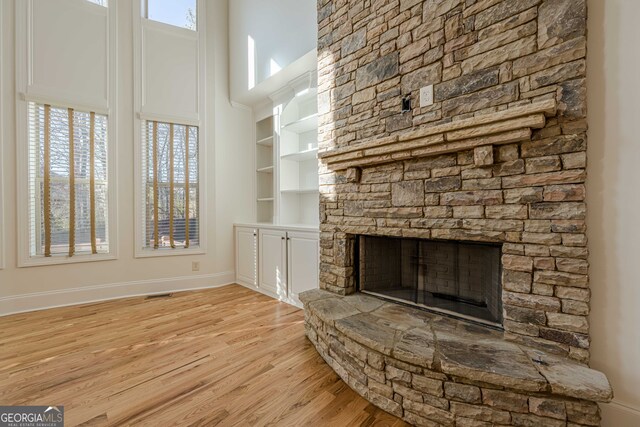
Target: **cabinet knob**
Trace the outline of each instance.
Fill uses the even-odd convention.
[[[285,240],[285,237],[281,237],[282,240]]]

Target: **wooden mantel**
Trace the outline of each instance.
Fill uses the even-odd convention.
[[[320,151],[319,158],[332,170],[342,170],[354,167],[362,167],[392,162],[417,157],[422,157],[473,149],[481,147],[531,140],[532,129],[544,128],[547,117],[555,116],[557,107],[556,99],[549,99],[526,105],[510,108],[497,112],[435,126],[419,128],[399,135],[371,139],[354,145]]]

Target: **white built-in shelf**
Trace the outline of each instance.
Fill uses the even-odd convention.
[[[255,122],[255,131],[256,143],[255,147],[256,177],[256,220],[260,222],[273,222],[275,214],[275,200],[274,195],[276,190],[275,183],[275,175],[277,155],[275,148],[277,144],[277,139],[275,135],[275,124],[276,117],[272,115]]]
[[[303,133],[318,129],[318,117],[317,112],[295,121],[285,124],[283,127],[284,130],[296,133]]]
[[[263,138],[257,141],[256,143],[259,145],[268,146],[266,147],[271,147],[273,146],[274,138],[273,136],[268,136],[270,137]]]
[[[299,161],[303,161],[312,159],[317,158],[318,148],[313,148],[311,149],[282,155],[281,158],[284,160]]]
[[[274,147],[276,162],[273,176],[276,180],[274,210],[276,211],[275,222],[285,224],[301,224],[317,225],[319,217],[318,209],[319,205],[318,148],[318,118],[317,91],[315,85],[315,76],[312,72],[303,79],[308,89],[300,90],[305,86],[296,84],[294,92],[295,96],[283,105],[274,124],[281,124],[279,133],[275,133]],[[265,190],[262,194],[269,194]]]
[[[289,189],[281,190],[281,193],[288,194],[308,194],[317,193],[319,192],[319,188],[307,188],[305,189]]]

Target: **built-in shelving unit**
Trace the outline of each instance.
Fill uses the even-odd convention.
[[[275,130],[275,116],[269,116],[256,123],[256,185],[257,195],[256,218],[259,223],[273,223],[275,212],[275,184],[274,173],[275,161],[274,142],[276,141]]]
[[[317,103],[317,88],[309,88],[297,94],[282,110],[280,117],[279,156],[280,222],[284,224],[305,224],[314,225],[319,223],[318,209],[319,203],[318,160],[317,162],[318,145],[317,130],[318,126]]]

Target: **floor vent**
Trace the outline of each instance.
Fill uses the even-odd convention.
[[[172,297],[173,294],[171,293],[165,293],[167,294],[162,294],[150,295],[145,298],[146,300],[159,299],[164,298],[168,298]]]

